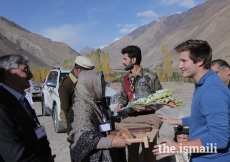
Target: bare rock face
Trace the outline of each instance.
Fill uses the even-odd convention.
[[[49,67],[58,66],[62,66],[65,60],[66,59],[73,58],[73,59],[80,54],[74,50],[64,43],[60,42],[56,42],[34,33],[32,33],[25,29],[21,27],[15,23],[8,20],[3,17],[0,17],[0,34],[6,39],[13,45],[13,44],[19,48],[24,52],[21,53],[27,52],[30,58],[31,56],[36,57],[37,62],[43,62],[43,66]],[[17,49],[13,52],[9,44],[2,43],[0,47],[0,55],[2,55],[12,53],[18,53]],[[5,50],[8,49],[10,50]],[[35,64],[36,66],[36,61]]]
[[[221,58],[226,60],[230,63],[230,45],[229,47],[230,39],[230,5],[229,0],[209,0],[204,3],[200,5],[195,7],[184,13],[179,13],[172,15],[163,17],[150,23],[150,24],[142,26],[135,30],[131,33],[125,36],[119,40],[107,46],[102,49],[110,54],[112,68],[123,68],[122,63],[121,65],[122,60],[121,49],[128,45],[136,45],[140,47],[142,51],[142,66],[147,67],[154,68],[161,60],[163,56],[161,49],[162,45],[168,45],[169,50],[173,57],[173,64],[174,68],[177,68],[178,62],[178,55],[175,53],[174,48],[177,45],[189,39],[200,39],[208,41],[211,46],[213,50],[213,59]]]

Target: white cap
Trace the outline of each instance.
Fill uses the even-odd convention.
[[[77,56],[75,60],[75,63],[80,66],[87,69],[91,69],[90,70],[94,68],[94,64],[89,58],[82,56]]]

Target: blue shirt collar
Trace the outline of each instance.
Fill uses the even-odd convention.
[[[205,82],[206,78],[210,76],[210,75],[214,73],[213,70],[210,69],[210,70],[203,75],[198,82],[199,83],[195,83],[195,87],[200,86]]]

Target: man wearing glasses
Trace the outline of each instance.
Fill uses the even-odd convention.
[[[11,55],[0,56],[0,82],[2,83],[0,86],[0,152],[0,162],[33,161],[54,162],[54,157],[51,153],[51,149],[48,142],[44,127],[40,125],[40,123],[37,118],[34,110],[30,106],[28,101],[25,97],[25,93],[24,90],[30,87],[29,81],[33,76],[28,66],[29,58],[25,56],[18,54],[9,54]]]
[[[213,60],[211,64],[211,69],[216,73],[217,73],[220,78],[228,87],[230,90],[230,67],[228,63],[224,60],[220,59],[215,59],[217,60]]]

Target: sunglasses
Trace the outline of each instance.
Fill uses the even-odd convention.
[[[18,68],[14,70],[20,70],[25,73],[28,74],[32,73],[31,72],[30,68],[28,67],[24,68],[26,69],[18,69]]]

